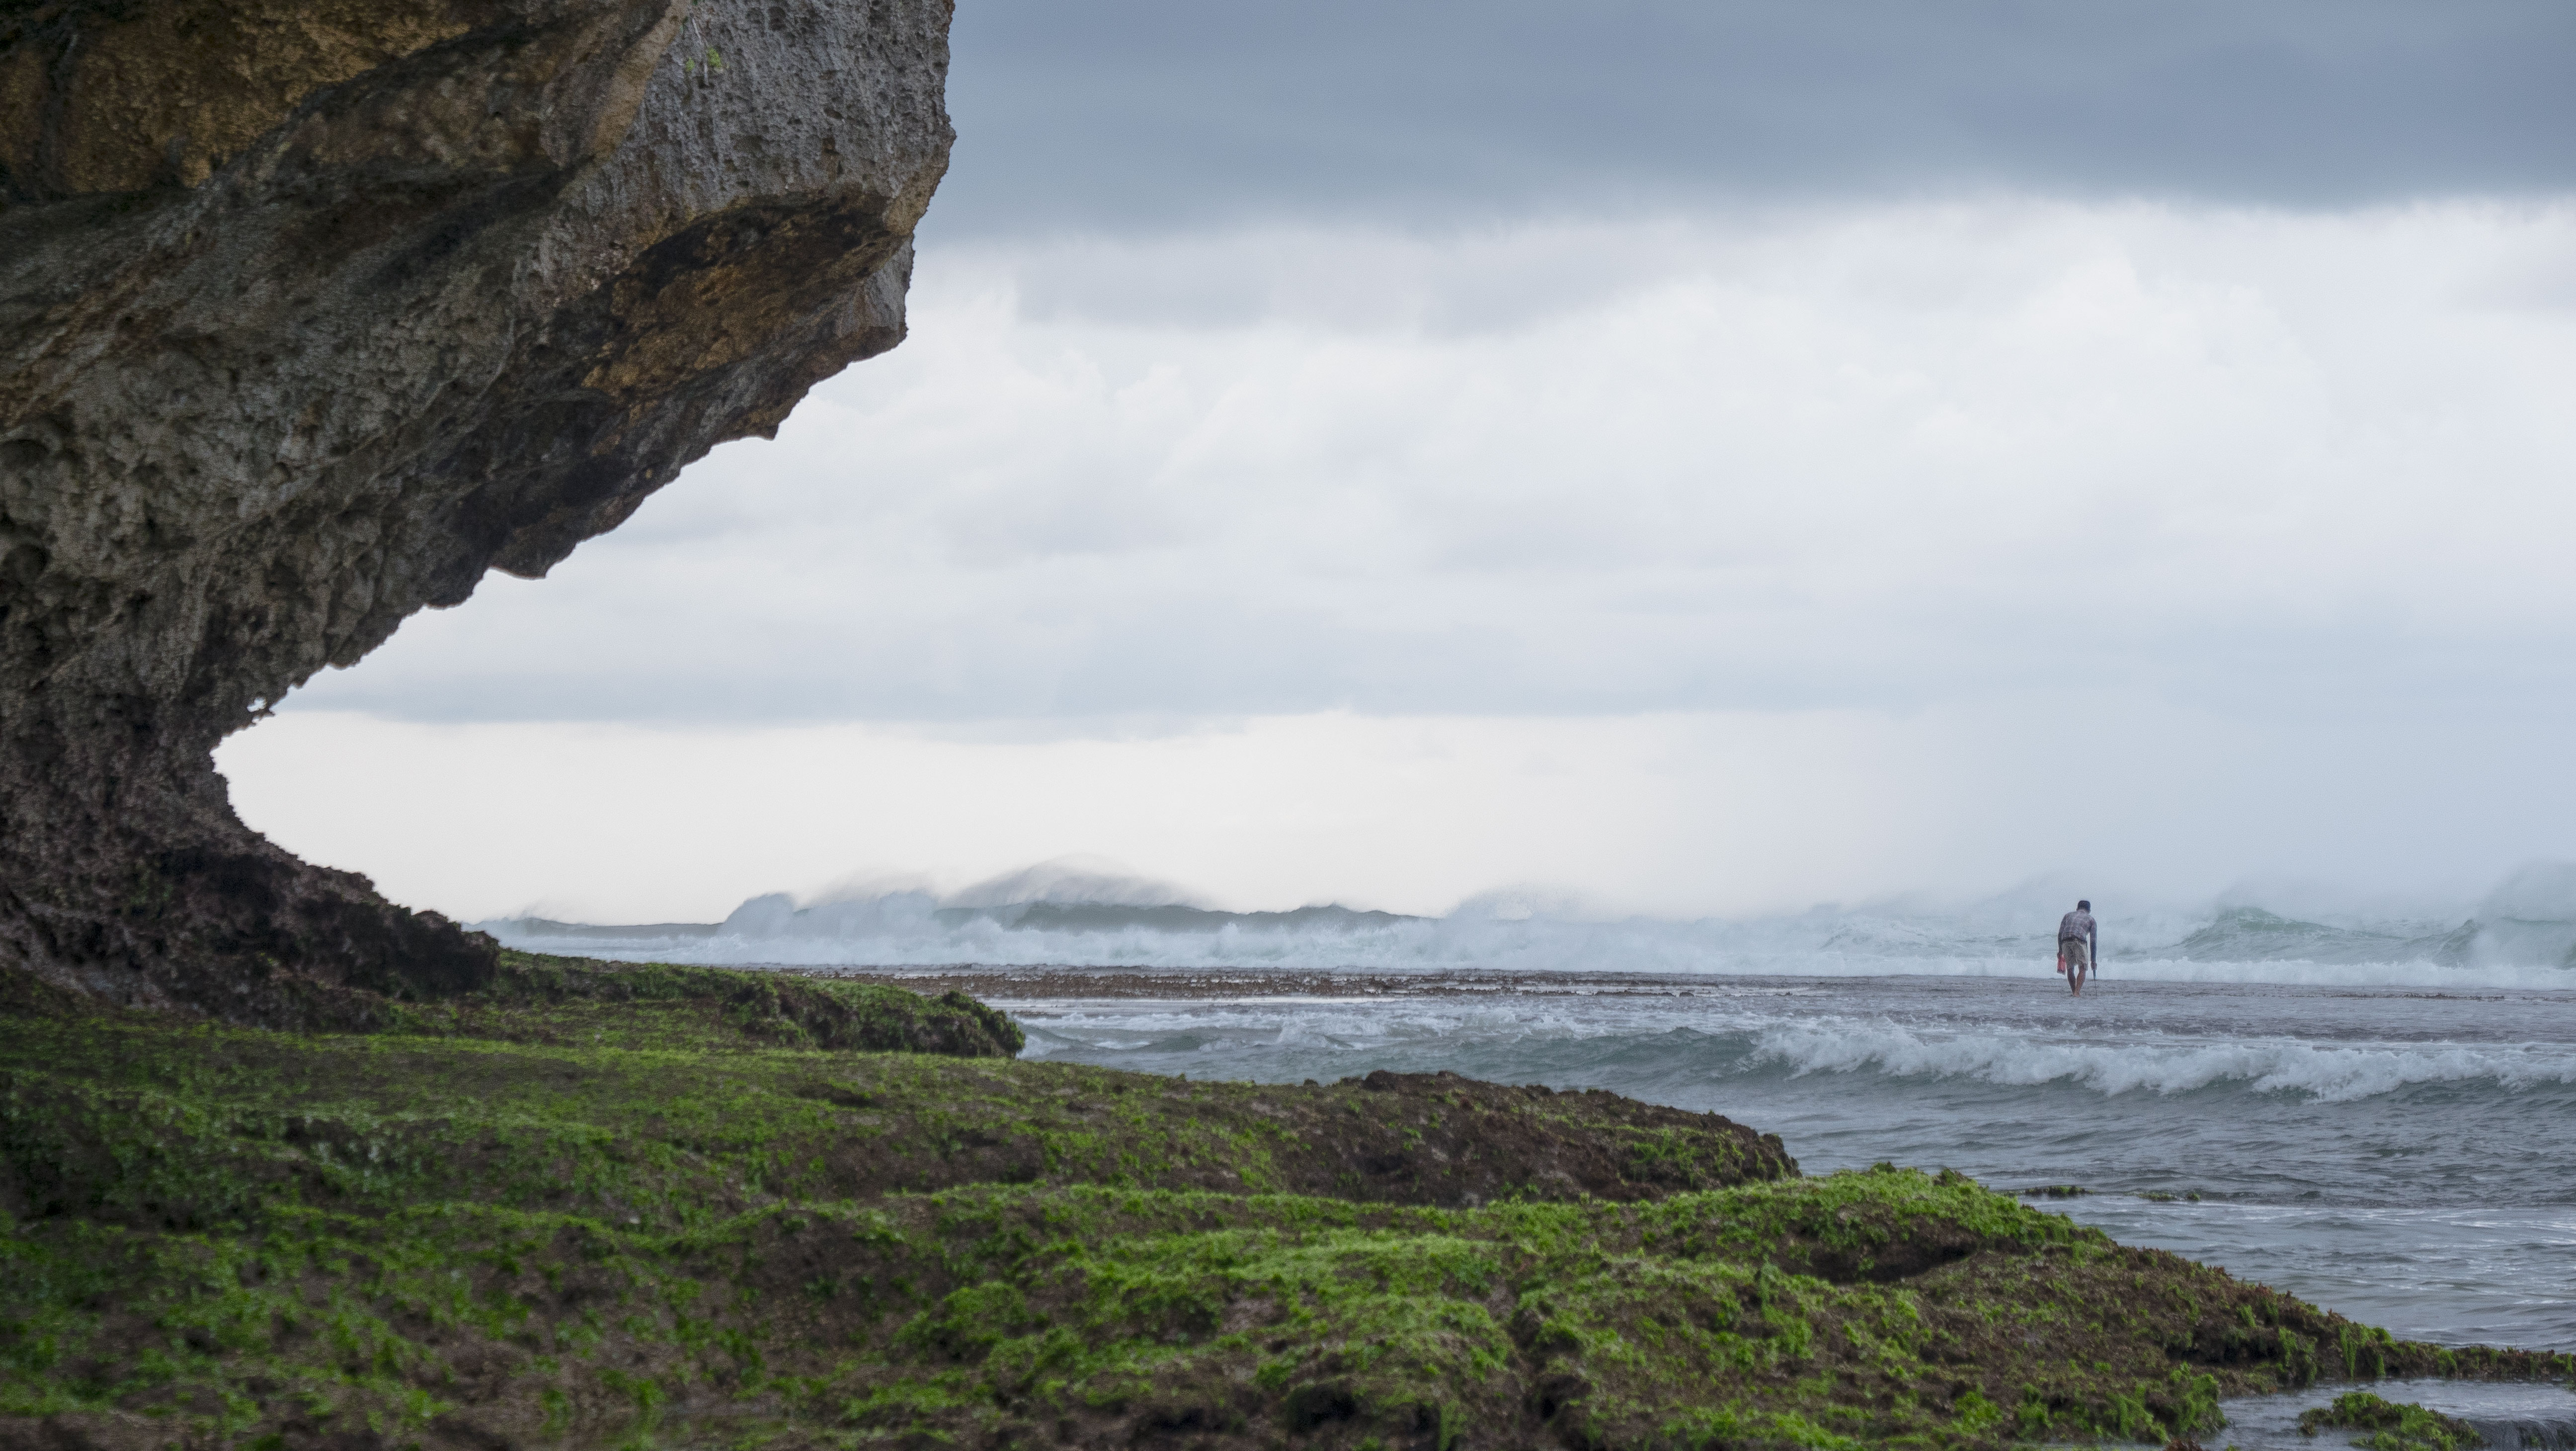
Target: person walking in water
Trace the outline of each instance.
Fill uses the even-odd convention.
[[[2080,995],[2087,974],[2098,957],[2098,931],[2089,900],[2079,900],[2074,910],[2063,916],[2058,931],[2058,948],[2060,963],[2073,994]]]

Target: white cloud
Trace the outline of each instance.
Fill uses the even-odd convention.
[[[493,578],[466,608],[419,618],[359,669],[321,679],[223,753],[246,816],[297,849],[378,875],[396,895],[475,917],[536,905],[589,918],[715,917],[756,891],[816,889],[851,872],[928,872],[950,886],[1070,853],[1101,853],[1240,907],[1330,899],[1428,912],[1505,883],[1573,892],[1615,911],[1743,911],[1922,887],[1971,891],[2070,866],[2156,892],[2207,892],[2259,871],[2472,888],[2528,857],[2568,857],[2576,514],[2574,206],[2438,205],[2319,215],[2002,201],[1414,234],[1354,228],[1000,245],[926,255],[908,345],[820,387],[772,442],[728,446],[540,584]]]
[[[2546,290],[2542,259],[2576,251],[2576,207],[2437,206],[2317,216],[2000,202],[1607,225],[1537,225],[1439,238],[1352,229],[1030,245],[925,258],[909,344],[818,389],[774,442],[729,445],[540,585],[494,578],[468,608],[421,618],[357,673],[318,680],[297,703],[445,718],[964,719],[1125,712],[1409,711],[1522,713],[1919,703],[2061,679],[2079,657],[2098,678],[2253,708],[2283,680],[2365,710],[2412,695],[2411,673],[2524,692],[2514,662],[2567,647],[2576,589],[2558,554],[2576,518],[2575,313],[2497,302]]]

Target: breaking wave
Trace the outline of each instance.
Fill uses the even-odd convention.
[[[1434,918],[1327,905],[1257,913],[1196,906],[1181,889],[1093,868],[1046,864],[945,896],[917,887],[857,892],[802,904],[781,893],[748,899],[722,922],[592,926],[523,916],[476,924],[510,946],[547,952],[713,964],[914,968],[969,966],[1018,967],[1713,974],[1812,976],[1940,975],[2023,976],[2047,969],[2056,917],[2074,895],[2060,883],[2037,883],[1963,907],[1900,900],[1741,920],[1585,919],[1569,914],[1501,915],[1486,901]],[[2106,976],[2173,982],[2239,982],[2318,986],[2576,988],[2576,866],[2550,863],[2520,870],[2476,906],[2447,916],[2394,916],[2361,910],[2301,917],[2240,899],[2212,908],[2121,907],[2101,894]]]
[[[1779,1064],[1796,1077],[1818,1072],[1875,1073],[1896,1078],[1967,1078],[2010,1088],[2066,1082],[2112,1096],[2137,1091],[2169,1095],[2225,1085],[2263,1094],[2298,1093],[2324,1102],[2345,1102],[2390,1093],[2418,1084],[2472,1084],[2513,1091],[2549,1084],[2576,1084],[2576,1056],[2562,1046],[2427,1045],[2423,1047],[2335,1046],[2295,1041],[2201,1041],[2168,1045],[2090,1041],[2050,1042],[2025,1036],[1982,1033],[1935,1037],[1886,1022],[1870,1024],[1807,1023],[1761,1033],[1751,1058]]]
[[[1502,1007],[1407,1001],[1367,1004],[1251,1002],[1101,1010],[1069,1002],[1020,1011],[1032,1058],[1060,1057],[1190,1071],[1193,1060],[1223,1059],[1229,1072],[1293,1078],[1347,1056],[1356,1062],[1433,1053],[1416,1067],[1460,1066],[1499,1051],[1581,1082],[1612,1074],[1628,1092],[1691,1083],[1714,1089],[1749,1078],[1796,1080],[1822,1075],[1888,1080],[1973,1082],[2011,1090],[2063,1084],[2109,1097],[2137,1093],[2171,1096],[2214,1089],[2342,1104],[2432,1084],[2506,1095],[2576,1083],[2576,1049],[2561,1043],[2321,1043],[2286,1038],[2058,1039],[2000,1028],[1940,1033],[1886,1020],[1661,1005],[1626,1008],[1607,1003],[1541,999]]]

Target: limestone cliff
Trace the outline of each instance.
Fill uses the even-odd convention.
[[[417,609],[462,603],[488,568],[534,577],[630,512],[717,441],[772,430],[814,381],[901,340],[911,234],[943,172],[952,135],[942,106],[950,0],[0,0],[0,964],[129,1001],[179,1004],[246,1021],[299,1022],[371,992],[408,996],[469,987],[491,972],[489,941],[382,901],[363,878],[306,865],[240,825],[211,762],[212,747],[323,666],[355,663]]]

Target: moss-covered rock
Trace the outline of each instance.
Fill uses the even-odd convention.
[[[2487,1444],[2485,1437],[2469,1424],[2413,1403],[2393,1403],[2368,1390],[2343,1393],[2328,1405],[2304,1411],[2297,1422],[2302,1435],[2315,1436],[2328,1427],[2370,1432],[2353,1443],[2372,1451],[2465,1451]]]
[[[443,1008],[407,1033],[310,1037],[25,1004],[0,1041],[0,1448],[212,1446],[374,1448],[578,1444],[1406,1446],[1989,1445],[2032,1436],[2158,1436],[2210,1426],[2217,1396],[2346,1375],[2566,1372],[2563,1361],[2416,1347],[2162,1252],[2139,1251],[1954,1175],[1891,1169],[1802,1179],[1775,1144],[1724,1120],[1615,1099],[1396,1074],[1309,1088],[1172,1081],[1085,1066],[817,1048],[810,1018],[717,1010],[740,976],[528,967],[504,1003]]]
[[[891,986],[733,969],[605,962],[503,950],[492,984],[471,994],[419,1002],[388,1003],[380,1019],[365,1026],[406,1034],[465,1036],[512,1042],[576,1043],[614,1038],[622,1046],[657,1045],[701,1051],[729,1045],[922,1053],[962,1057],[1014,1057],[1024,1048],[1024,1034],[1001,1012],[957,990],[930,997]]]

